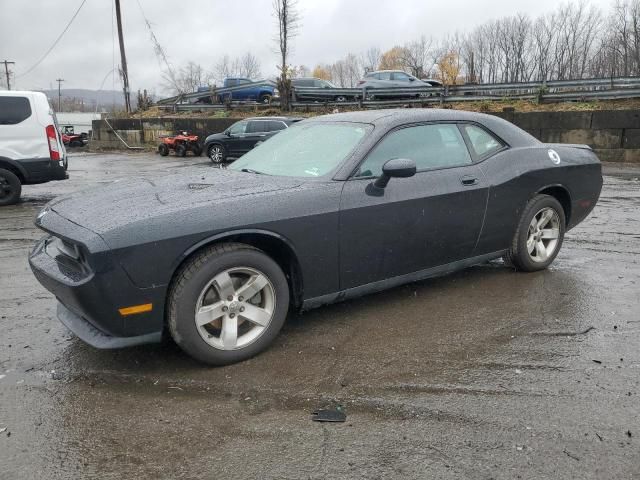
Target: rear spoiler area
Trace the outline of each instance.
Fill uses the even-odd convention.
[[[592,149],[589,145],[583,144],[575,144],[555,143],[545,143],[544,145],[548,147],[565,147],[574,148],[592,151]]]

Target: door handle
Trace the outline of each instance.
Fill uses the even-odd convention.
[[[462,185],[467,186],[472,186],[478,184],[478,178],[470,175],[465,175],[460,178]]]

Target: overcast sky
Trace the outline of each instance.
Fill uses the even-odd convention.
[[[177,67],[191,60],[210,70],[224,53],[234,57],[250,51],[260,59],[263,76],[275,75],[277,60],[274,41],[276,26],[272,13],[271,0],[121,0],[126,51],[132,92],[143,87],[162,95],[161,69],[141,13],[140,3],[171,63]],[[300,0],[299,9],[302,16],[302,27],[294,42],[292,64],[312,67],[319,63],[332,63],[350,52],[357,54],[374,45],[383,50],[424,35],[438,37],[457,31],[466,31],[487,20],[517,13],[527,13],[533,17],[554,10],[558,0],[457,0],[453,1],[405,0],[380,1],[362,0]],[[82,0],[0,0],[0,60],[16,61],[14,84],[20,89],[46,89],[57,86],[55,78],[64,78],[63,88],[99,89],[106,76],[103,89],[120,89],[119,78],[108,74],[120,62],[113,10],[113,0],[88,0],[63,38],[47,58],[29,74],[23,74],[39,60],[53,43],[80,4]],[[608,10],[612,0],[591,0],[592,5]]]

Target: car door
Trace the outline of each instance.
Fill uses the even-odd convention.
[[[236,156],[245,153],[244,148],[245,137],[248,123],[248,121],[241,121],[234,124],[226,131],[227,137],[224,143],[228,156]]]
[[[451,263],[472,256],[481,230],[486,206],[488,187],[478,166],[474,164],[458,127],[455,123],[407,125],[388,133],[367,156],[343,188],[340,212],[340,261],[341,289],[346,289]],[[392,158],[410,158],[416,162],[417,173],[411,178],[392,178],[383,191],[372,188],[372,180],[381,174],[382,165]]]
[[[267,135],[268,127],[268,120],[249,120],[244,137],[240,144],[241,153],[244,154],[253,148],[257,142],[265,140]]]

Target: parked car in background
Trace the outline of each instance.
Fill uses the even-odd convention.
[[[301,78],[295,78],[291,80],[297,100],[306,101],[319,101],[342,102],[353,100],[353,96],[349,96],[342,94],[331,95],[331,89],[338,89],[338,87],[329,81],[322,79],[311,77],[305,77]],[[304,91],[298,89],[313,89],[316,91]],[[318,92],[325,93],[319,95]]]
[[[237,122],[222,132],[210,135],[205,139],[204,150],[213,163],[218,164],[225,162],[230,157],[238,158],[250,150],[258,143],[266,140],[282,130],[286,129],[292,124],[303,119],[296,117],[256,117],[247,119]]]
[[[220,94],[218,99],[220,103],[224,103],[228,101],[257,101],[261,103],[270,103],[271,99],[275,96],[275,87],[268,85],[255,85],[253,80],[246,78],[226,78],[223,84],[223,88],[247,85],[245,88],[226,93]]]
[[[59,131],[54,113],[45,94],[40,92],[24,91],[0,91],[0,206],[16,203],[20,197],[23,184],[34,184],[66,179],[67,161],[66,151]]]
[[[369,91],[377,89],[407,88],[430,87],[441,87],[442,83],[436,80],[421,80],[401,70],[383,70],[379,71],[373,71],[366,74],[358,83],[358,87],[367,90],[366,98],[371,100],[376,98],[391,97],[395,98],[402,97],[415,97],[430,96],[431,94],[423,92],[412,94],[402,94],[396,95],[392,94],[378,95]]]

